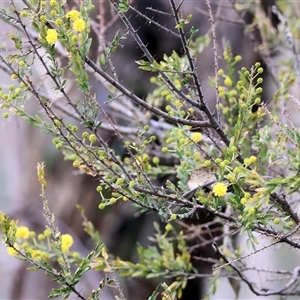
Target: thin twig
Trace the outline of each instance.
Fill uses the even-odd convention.
[[[217,121],[221,126],[220,113],[220,106],[219,108],[220,102],[218,82],[218,71],[219,67],[218,66],[218,61],[219,57],[218,56],[217,45],[216,30],[214,18],[211,7],[211,0],[206,0],[206,3],[208,8],[209,16],[209,20],[211,24],[211,29],[213,41],[214,64],[215,81],[216,101],[216,115]]]
[[[178,34],[164,26],[155,21],[144,14],[142,13],[138,10],[132,6],[129,6],[132,11],[133,11],[140,16],[149,22],[149,25],[152,24],[165,31],[169,34],[171,34],[177,38],[181,37]]]
[[[173,117],[159,109],[149,104],[124,87],[121,83],[117,82],[111,77],[103,70],[96,65],[90,58],[86,57],[85,60],[88,65],[97,73],[100,75],[112,85],[138,105],[144,108],[158,116],[163,118],[173,124],[178,124],[189,125],[195,127],[211,127],[210,122],[206,121],[189,120],[177,117]]]
[[[201,84],[196,69],[194,60],[191,56],[191,54],[188,48],[186,37],[184,30],[180,25],[178,30],[181,37],[181,41],[183,48],[184,52],[187,57],[192,75],[197,94],[197,100],[199,104],[196,107],[203,111],[209,120],[211,124],[211,126],[217,133],[225,144],[228,146],[230,142],[228,137],[225,132],[222,128],[219,123],[215,118],[208,107],[203,93]],[[174,0],[169,0],[172,9],[175,17],[176,24],[179,25],[180,23],[180,19],[178,14],[178,10],[176,7]]]

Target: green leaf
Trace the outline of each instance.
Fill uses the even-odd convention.
[[[121,13],[126,13],[129,9],[128,1],[127,0],[123,0],[119,3],[118,7],[118,11]]]
[[[58,289],[52,289],[48,297],[51,298],[59,297],[61,296],[65,296],[66,300],[67,299],[71,292],[71,288],[69,287],[62,287]]]
[[[99,63],[101,68],[104,68],[106,64],[106,59],[104,54],[102,53],[100,56]]]
[[[32,271],[36,271],[40,269],[37,267],[29,267],[25,270]]]
[[[157,291],[161,288],[161,284],[159,284],[156,288],[154,292],[152,294],[148,299],[149,300],[155,300],[159,294],[159,291]]]

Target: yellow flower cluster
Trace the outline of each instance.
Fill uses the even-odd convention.
[[[78,19],[74,21],[73,26],[73,30],[75,31],[82,32],[86,27],[86,22],[82,19]]]
[[[31,237],[31,233],[27,226],[21,226],[16,228],[15,236],[17,239],[21,239],[25,240],[30,238]],[[20,248],[18,244],[16,242],[13,247],[7,247],[7,251],[9,255],[13,256],[17,254],[17,250],[20,250]]]
[[[200,140],[201,142],[202,136],[203,135],[199,132],[195,132],[191,134],[191,139],[193,142],[198,143]]]
[[[18,253],[15,249],[19,249],[17,244],[15,242],[14,247],[15,248],[11,247],[7,247],[7,251],[9,255],[14,256]]]
[[[47,252],[41,250],[35,249],[28,249],[29,253],[30,253],[32,258],[36,260],[42,260],[44,261],[49,260],[49,256]]]
[[[73,30],[78,32],[82,32],[86,27],[86,22],[82,19],[80,17],[80,12],[76,10],[71,10],[66,14],[66,18],[67,18],[73,21]]]
[[[28,239],[29,237],[30,232],[28,228],[25,226],[21,226],[17,228],[16,234],[16,238],[24,239]]]
[[[47,30],[46,39],[47,43],[51,45],[55,43],[56,42],[58,38],[58,34],[56,30],[54,29],[49,29]]]
[[[224,183],[218,182],[220,183],[216,183],[213,188],[213,194],[217,197],[222,197],[226,195],[227,191],[227,187]]]
[[[80,14],[80,12],[76,10],[72,10],[70,11],[66,14],[66,18],[71,19],[73,21],[77,20],[79,18]]]
[[[61,234],[61,248],[63,252],[67,252],[69,249],[73,244],[74,243],[73,238],[71,235],[67,234],[63,234],[62,236]]]

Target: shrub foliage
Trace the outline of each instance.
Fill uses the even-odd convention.
[[[211,278],[207,297],[216,291],[218,279],[227,277],[238,295],[240,282],[244,282],[254,294],[263,296],[276,295],[299,295],[298,281],[299,265],[291,270],[264,270],[257,265],[252,269],[257,273],[265,272],[278,283],[275,289],[265,285],[259,286],[248,274],[247,258],[265,249],[285,244],[296,250],[300,248],[298,233],[300,224],[297,209],[299,195],[300,133],[289,114],[281,107],[292,101],[299,110],[299,100],[291,92],[291,87],[299,82],[300,69],[296,46],[298,40],[299,22],[294,22],[296,13],[286,1],[280,1],[280,8],[270,6],[270,12],[282,23],[275,31],[257,3],[242,3],[229,2],[251,40],[261,60],[248,67],[241,67],[244,57],[232,53],[230,44],[218,40],[218,16],[207,0],[207,16],[211,29],[207,35],[198,35],[198,28],[191,24],[195,16],[183,14],[181,10],[185,3],[169,0],[169,11],[157,11],[171,19],[168,24],[159,23],[137,10],[131,1],[119,0],[106,3],[113,11],[113,18],[98,31],[104,35],[99,38],[97,58],[91,58],[91,29],[100,25],[89,16],[95,8],[91,0],[81,0],[76,9],[68,9],[64,0],[39,1],[31,0],[19,2],[12,0],[8,6],[0,10],[1,19],[11,24],[7,48],[2,46],[0,57],[0,68],[10,76],[11,82],[1,87],[0,104],[4,118],[19,116],[52,137],[54,146],[81,172],[92,176],[98,183],[99,209],[103,210],[120,202],[129,201],[139,213],[157,213],[165,224],[164,230],[156,223],[155,245],[145,248],[137,245],[138,263],[125,261],[109,254],[98,233],[85,216],[82,208],[78,206],[83,218],[83,226],[96,245],[86,257],[72,250],[73,239],[71,235],[61,233],[48,206],[44,165],[39,163],[37,168],[47,225],[44,233],[36,233],[12,220],[3,211],[1,215],[2,238],[10,254],[31,264],[32,270],[41,269],[58,283],[59,287],[51,292],[50,297],[67,297],[73,292],[81,299],[99,299],[104,288],[110,284],[116,287],[119,299],[126,299],[116,275],[147,278],[158,277],[161,282],[150,298],[179,299],[188,281],[195,278]],[[152,76],[149,85],[153,88],[144,99],[123,84],[116,59],[122,57],[122,43],[130,37],[143,52],[143,57],[136,61],[136,68]],[[181,52],[174,50],[159,59],[149,51],[132,22],[131,14],[137,14],[144,19],[144,27],[150,22],[169,36],[175,37],[181,43]],[[213,273],[206,274],[194,266],[193,248],[201,245],[191,245],[189,238],[198,232],[206,235],[205,243],[213,245],[213,258],[201,257],[197,260],[209,260]],[[196,65],[202,59],[201,52],[209,46],[215,63],[210,80],[215,99],[207,99],[206,92],[201,83],[201,74],[208,75]],[[79,290],[77,285],[83,275],[92,270],[103,270],[107,275],[92,292]],[[289,55],[283,58],[279,69],[274,62],[277,58],[269,54],[280,44],[286,45]],[[242,16],[247,10],[261,15],[248,26]],[[124,30],[116,30],[109,40],[104,31],[114,29],[115,20],[124,22]],[[95,92],[91,83],[91,77],[107,92],[100,95]],[[118,143],[117,148],[102,136],[105,131]],[[273,93],[264,84],[264,79],[268,76],[274,87]],[[246,245],[238,245],[238,235],[246,236]],[[34,114],[29,106],[36,101],[40,108]],[[264,41],[261,45],[253,31],[257,31]],[[42,71],[42,82],[35,72],[36,68]],[[185,225],[190,220],[194,222],[188,229]],[[212,231],[216,226],[220,230],[217,235]],[[261,246],[261,236],[268,242]]]

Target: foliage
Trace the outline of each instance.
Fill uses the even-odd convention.
[[[287,270],[288,282],[280,288],[258,287],[246,275],[247,268],[241,248],[235,247],[236,233],[247,235],[247,246],[253,256],[260,251],[258,234],[271,239],[265,248],[286,244],[296,249],[300,249],[297,234],[300,225],[296,206],[299,195],[300,133],[285,111],[281,120],[277,103],[283,99],[293,100],[299,108],[298,100],[289,94],[289,88],[299,78],[300,70],[296,53],[292,52],[292,63],[283,62],[284,68],[275,71],[267,54],[269,49],[260,45],[257,50],[265,64],[256,61],[250,68],[239,66],[242,56],[233,54],[230,44],[226,43],[222,58],[225,68],[218,68],[219,51],[216,46],[216,31],[214,17],[208,0],[208,11],[210,15],[215,63],[215,71],[211,81],[215,89],[215,103],[208,103],[196,65],[196,59],[211,42],[210,36],[200,36],[192,23],[193,15],[182,17],[174,1],[170,0],[170,9],[176,24],[171,29],[163,24],[156,24],[159,28],[176,37],[181,43],[183,54],[173,51],[158,61],[149,51],[131,22],[128,13],[137,11],[130,1],[111,1],[110,5],[127,29],[126,33],[115,32],[110,42],[103,37],[97,61],[90,58],[92,40],[89,35],[94,22],[88,17],[95,8],[91,0],[81,0],[78,9],[67,12],[64,1],[53,0],[49,2],[28,0],[20,5],[13,0],[7,8],[0,11],[2,19],[13,25],[13,31],[8,35],[14,49],[6,52],[3,47],[0,56],[1,68],[11,76],[11,85],[1,87],[0,103],[4,119],[16,114],[53,137],[53,144],[81,172],[92,176],[98,183],[99,209],[103,210],[119,202],[130,201],[138,213],[156,212],[166,224],[164,233],[156,223],[155,246],[137,246],[138,263],[126,261],[108,254],[99,234],[85,216],[82,208],[78,206],[83,218],[83,226],[96,245],[86,257],[70,250],[74,239],[69,235],[62,235],[55,224],[55,217],[49,209],[45,194],[46,188],[43,165],[38,165],[38,174],[47,225],[44,232],[38,235],[27,228],[21,227],[4,213],[0,215],[2,236],[10,254],[31,264],[31,270],[41,269],[59,284],[59,288],[53,289],[49,297],[68,297],[73,292],[81,299],[100,299],[103,288],[114,284],[120,299],[125,299],[117,275],[135,277],[157,278],[162,281],[149,299],[156,299],[160,293],[164,299],[179,299],[189,279],[211,277],[211,294],[216,287],[216,281],[222,276],[246,283],[253,293],[264,296],[273,295],[300,295],[300,290],[295,286],[299,269]],[[129,33],[145,56],[136,62],[139,69],[152,75],[150,82],[155,86],[145,99],[130,91],[118,77],[118,67],[114,62],[116,51],[121,51],[122,41],[127,39]],[[183,221],[200,218],[199,231],[206,229],[215,252],[211,263],[215,271],[211,274],[205,274],[193,266],[191,245],[187,242],[192,234],[181,228]],[[82,276],[93,269],[109,273],[87,297],[76,287]],[[277,87],[269,109],[264,102],[264,73],[267,68]],[[109,92],[105,103],[100,103],[89,82],[95,73]],[[277,8],[275,11],[289,35],[292,51],[297,37],[299,23],[287,24]],[[273,47],[273,32],[264,32],[266,18],[254,20],[250,27],[256,27],[269,43],[265,47]],[[42,89],[33,71],[38,61],[52,89]],[[217,243],[209,225],[201,223],[203,216],[210,216],[223,232]],[[118,155],[116,150],[102,136],[103,131],[110,131],[121,144],[123,155]],[[245,7],[235,6],[237,14],[247,9],[258,9],[253,2]],[[290,17],[296,17],[283,0],[280,8]],[[29,107],[34,98],[41,110],[31,114]],[[78,96],[71,96],[70,89],[75,79]],[[107,113],[105,106],[110,105],[113,112]],[[164,281],[172,279],[169,287]],[[121,110],[124,119],[118,117]]]

